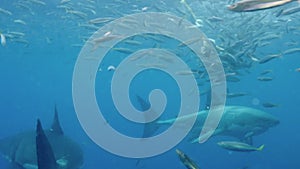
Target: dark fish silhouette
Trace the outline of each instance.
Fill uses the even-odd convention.
[[[76,169],[80,168],[83,163],[83,153],[79,145],[68,137],[64,135],[61,127],[59,121],[56,109],[55,110],[55,115],[51,129],[43,130],[40,122],[38,120],[37,128],[36,130],[25,132],[6,138],[0,140],[0,153],[11,162],[10,169],[27,169],[38,168],[38,164],[40,169],[56,169],[55,166],[59,169]],[[54,166],[53,161],[56,161]],[[52,155],[52,154],[54,154],[54,160]],[[48,142],[50,145],[49,147]]]

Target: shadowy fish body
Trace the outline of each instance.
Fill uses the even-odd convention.
[[[262,104],[264,106],[262,107],[270,108],[277,107],[280,105],[268,102],[266,102]]]
[[[247,152],[252,151],[261,151],[264,147],[264,145],[262,145],[259,147],[258,148],[248,144],[242,142],[230,141],[222,141],[217,143],[220,147],[230,150],[235,151]]]
[[[83,156],[83,152],[78,143],[77,143],[65,135],[64,135],[63,131],[59,122],[58,115],[55,107],[55,112],[54,119],[52,125],[50,129],[43,129],[41,124],[39,120],[38,121],[36,130],[20,133],[16,135],[6,138],[0,139],[0,152],[4,157],[10,161],[11,169],[53,169],[80,169],[84,161]]]

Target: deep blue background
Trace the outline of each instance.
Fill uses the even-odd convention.
[[[45,126],[50,126],[55,104],[57,105],[62,126],[66,134],[81,144],[84,151],[85,159],[84,168],[120,168],[124,169],[128,168],[185,168],[179,161],[174,149],[155,157],[143,160],[136,166],[137,160],[119,157],[106,152],[91,141],[82,129],[77,119],[72,100],[72,73],[80,48],[70,46],[74,44],[82,43],[81,36],[88,36],[83,29],[77,29],[77,22],[61,19],[66,15],[64,11],[56,8],[59,1],[47,2],[47,6],[32,5],[32,9],[36,15],[31,15],[24,10],[17,9],[14,5],[17,1],[4,0],[0,1],[0,8],[7,9],[14,13],[11,17],[0,13],[0,32],[16,31],[25,32],[25,37],[29,42],[28,46],[7,40],[6,46],[0,46],[0,106],[1,110],[0,129],[0,139],[35,127],[36,119],[40,117]],[[254,138],[254,145],[265,144],[265,149],[261,152],[246,153],[232,152],[219,148],[215,143],[223,138],[217,137],[204,144],[190,144],[185,141],[181,142],[177,147],[185,152],[198,163],[202,169],[240,168],[247,166],[252,169],[280,169],[284,168],[295,169],[300,167],[299,157],[300,153],[300,129],[299,124],[300,114],[300,73],[294,70],[300,67],[300,55],[297,53],[277,59],[265,64],[251,66],[249,74],[245,73],[239,83],[228,83],[231,92],[247,92],[247,96],[227,100],[227,105],[243,105],[265,110],[280,119],[280,124],[261,135]],[[131,90],[142,94],[145,99],[152,88],[160,88],[165,90],[169,103],[166,112],[173,114],[178,111],[178,94],[176,83],[166,75],[155,71],[156,75],[149,73],[142,74],[136,78]],[[273,42],[271,47],[267,49],[271,54],[287,49],[281,45],[291,39],[300,43],[300,36],[288,34],[282,38]],[[267,69],[272,69],[271,75],[275,80],[268,82],[261,82],[256,80],[259,73]],[[98,11],[97,16],[89,18],[113,16],[110,10]],[[109,89],[96,88],[100,97],[109,97]],[[265,108],[261,106],[261,102],[271,102],[280,104],[275,108]],[[120,127],[120,131],[128,124],[119,118],[120,121],[113,121],[116,127]],[[115,111],[109,101],[103,105],[105,112]],[[13,19],[21,19],[27,22],[27,25],[20,25],[13,23]],[[0,169],[7,165],[6,160],[0,157]],[[135,2],[139,7],[148,6],[147,2]],[[113,4],[114,2],[99,1],[98,4]],[[133,104],[138,107],[136,100],[132,98]],[[51,43],[46,43],[46,38],[51,39]],[[110,82],[99,80],[99,84]],[[125,5],[122,12],[128,11]],[[299,23],[294,23],[298,28],[299,33]],[[108,59],[112,64],[115,59]],[[114,72],[107,72],[107,77]],[[137,131],[142,130],[138,127]],[[113,6],[109,7],[113,10]]]

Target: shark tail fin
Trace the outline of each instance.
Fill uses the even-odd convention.
[[[52,149],[47,137],[45,134],[40,121],[38,118],[37,122],[36,133],[36,151],[37,155],[38,169],[57,169],[57,166],[53,150]]]
[[[55,104],[55,110],[53,122],[51,127],[51,131],[54,133],[58,134],[63,135],[63,131],[60,124],[58,116],[57,106]]]
[[[263,150],[265,145],[264,144],[262,145],[256,149],[258,150],[256,151],[262,151]]]

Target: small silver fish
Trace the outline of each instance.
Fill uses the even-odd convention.
[[[281,53],[277,54],[269,55],[259,60],[258,63],[261,64],[266,63],[276,58],[278,58],[282,56],[282,54]]]
[[[15,23],[20,23],[18,24],[26,25],[26,22],[22,20],[18,19],[14,20]]]
[[[90,24],[104,24],[111,21],[115,19],[116,18],[109,17],[106,17],[102,18],[98,18],[92,19],[87,22]]]
[[[259,147],[255,147],[251,145],[241,142],[231,141],[222,141],[217,143],[220,147],[230,150],[235,151],[245,152],[254,151],[262,151],[264,147],[264,145],[262,145]]]
[[[4,9],[0,8],[0,13],[2,13],[8,15],[12,15],[12,12],[9,11]]]
[[[274,79],[271,77],[257,77],[257,80],[262,81],[272,81]]]
[[[224,21],[224,19],[220,17],[214,16],[210,17],[207,19],[212,22],[219,22]]]
[[[117,51],[121,53],[128,54],[130,54],[134,52],[135,51],[127,48],[112,48],[112,50]]]
[[[272,70],[271,70],[267,69],[269,70],[264,70],[264,71],[260,73],[260,75],[264,75],[268,74],[272,72]]]
[[[293,49],[289,49],[283,52],[284,55],[297,53],[300,52],[300,48],[291,48]]]
[[[279,16],[284,15],[288,15],[296,13],[300,11],[300,5],[296,6],[291,8],[285,9],[281,11]]]
[[[283,5],[297,0],[243,0],[238,2],[237,2],[228,6],[227,8],[232,11],[237,12],[248,12],[260,10],[271,8]]]
[[[0,32],[1,40],[1,45],[4,46],[6,45],[6,40],[5,36],[1,33]]]
[[[230,98],[240,97],[243,96],[247,95],[247,93],[239,92],[241,93],[227,93],[227,97]]]
[[[27,0],[30,2],[35,3],[33,4],[44,5],[45,7],[46,3],[45,2],[38,0]]]

